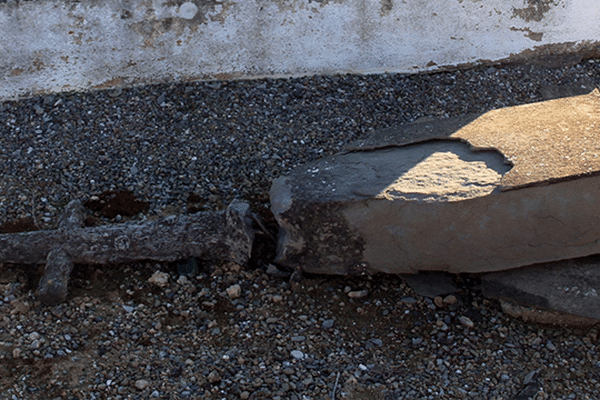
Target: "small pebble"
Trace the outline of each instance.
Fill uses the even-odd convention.
[[[474,325],[473,321],[469,318],[465,316],[460,316],[459,318],[459,322],[464,326],[469,329],[471,329],[475,326]]]
[[[296,359],[300,360],[304,359],[305,356],[303,352],[298,350],[292,350],[291,353],[292,357]]]
[[[283,296],[278,294],[272,296],[272,301],[275,303],[281,303],[283,300]]]
[[[331,329],[334,325],[334,320],[332,319],[327,319],[323,321],[322,326],[325,329]]]
[[[142,390],[146,389],[150,384],[147,380],[143,379],[140,379],[135,381],[134,385],[137,389]]]
[[[241,293],[241,287],[238,283],[227,288],[226,291],[228,295],[231,299],[236,299],[240,297]]]
[[[457,303],[458,300],[457,300],[456,296],[452,295],[447,295],[443,300],[443,304],[449,305],[453,305],[453,304]]]
[[[368,295],[368,290],[360,290],[358,291],[350,291],[347,293],[348,297],[355,299],[357,299],[365,297]]]
[[[221,377],[218,372],[214,371],[211,371],[207,378],[208,381],[213,384],[220,382],[222,378]]]
[[[160,271],[157,271],[153,273],[153,274],[148,280],[148,282],[152,284],[160,287],[164,287],[168,284],[168,280],[169,278],[168,274]]]

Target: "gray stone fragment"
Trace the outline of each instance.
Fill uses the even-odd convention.
[[[432,298],[439,296],[444,296],[455,292],[458,290],[451,277],[443,273],[433,272],[429,273],[424,273],[411,275],[407,274],[402,275],[402,278],[407,285],[416,293],[422,296]]]
[[[290,277],[292,273],[290,272],[280,270],[278,267],[272,264],[268,264],[266,272],[267,274],[276,278],[286,279]]]
[[[322,326],[325,329],[331,329],[333,326],[335,321],[332,319],[327,319],[323,321]]]
[[[482,288],[485,296],[509,301],[518,305],[566,315],[562,317],[555,315],[550,318],[545,318],[540,312],[533,310],[527,313],[523,310],[518,310],[509,303],[503,304],[504,309],[514,315],[518,315],[533,321],[557,324],[567,324],[572,325],[574,319],[566,316],[573,316],[591,319],[600,320],[600,257],[595,256],[582,259],[562,261],[532,266],[514,270],[486,274],[482,279]]]

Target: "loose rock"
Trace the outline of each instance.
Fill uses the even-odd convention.
[[[150,384],[147,380],[143,379],[140,379],[135,381],[134,385],[137,389],[142,390],[146,389]]]
[[[534,308],[538,311],[525,313],[524,309],[519,313],[521,317],[533,320],[547,320],[554,324],[568,324],[580,317],[582,322],[586,319],[594,319],[600,322],[600,257],[594,256],[582,259],[561,261],[532,266],[520,269],[487,274],[482,278],[482,286],[484,295],[493,298],[508,300],[518,305]],[[517,314],[517,309],[506,304],[505,309],[511,309],[513,314]],[[544,310],[551,314],[543,318]]]
[[[238,284],[236,284],[231,286],[226,289],[228,296],[232,299],[236,299],[240,297],[241,293],[241,286]]]
[[[335,321],[332,319],[327,319],[323,321],[322,326],[325,329],[331,329],[333,326]]]
[[[368,290],[360,290],[356,291],[351,291],[347,293],[348,297],[356,299],[366,297],[368,294]]]
[[[443,299],[443,303],[447,305],[453,305],[453,304],[457,303],[458,300],[457,300],[456,296],[452,295],[448,295]]]
[[[475,325],[471,319],[465,316],[460,316],[459,318],[459,322],[464,326],[469,329],[475,328],[474,327]]]
[[[168,284],[168,280],[169,278],[168,274],[160,271],[157,271],[153,273],[153,274],[148,280],[148,282],[152,284],[160,287],[164,287]]]
[[[214,384],[220,382],[222,378],[221,377],[218,372],[214,371],[211,371],[207,378],[210,383]]]

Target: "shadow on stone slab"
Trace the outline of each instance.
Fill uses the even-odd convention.
[[[548,98],[559,97],[551,100],[493,110],[479,115],[470,115],[406,124],[377,131],[368,137],[346,146],[347,151],[359,151],[372,150],[395,146],[403,146],[434,139],[460,139],[470,144],[475,150],[494,149],[504,155],[514,167],[501,178],[501,190],[509,190],[549,183],[595,173],[600,171],[600,160],[585,155],[600,152],[600,142],[591,139],[600,121],[600,92],[590,80],[581,84],[579,88],[571,86],[543,87]],[[567,96],[571,94],[584,94]]]
[[[589,94],[596,88],[597,84],[590,79],[585,79],[584,81],[580,81],[573,84],[560,85],[542,84],[539,90],[544,100],[549,100],[568,97]]]
[[[483,294],[487,297],[503,300],[503,310],[512,315],[534,322],[558,325],[588,325],[600,322],[600,257],[596,256],[583,258],[535,265],[518,269],[486,274],[482,278],[482,284]]]
[[[442,272],[430,272],[432,273],[409,274],[401,274],[400,276],[409,287],[416,293],[422,296],[430,298],[434,298],[437,296],[443,296],[457,292],[459,290],[453,280],[452,276]]]

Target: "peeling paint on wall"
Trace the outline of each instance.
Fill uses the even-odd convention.
[[[337,73],[415,72],[451,68],[464,65],[540,56],[543,52],[573,54],[585,50],[600,55],[600,7],[597,0],[246,0],[37,0],[0,3],[0,100],[39,93],[67,90],[81,90],[177,80],[228,79],[269,76],[274,77]]]
[[[380,15],[383,16],[389,15],[393,8],[393,0],[381,0],[381,10]]]
[[[542,21],[548,11],[555,7],[558,7],[562,2],[562,0],[524,0],[526,3],[526,7],[522,8],[513,8],[513,17],[517,17],[527,22],[533,21],[538,22]]]
[[[530,30],[532,29],[526,28],[518,28],[512,27],[511,30],[516,31],[520,31],[525,32],[525,36],[534,41],[538,41],[538,42],[542,40],[544,33],[542,32],[534,32]]]
[[[233,1],[198,0],[186,1],[175,0],[162,3],[160,9],[152,8],[152,5],[146,6],[143,19],[130,25],[133,30],[144,37],[144,47],[153,46],[156,39],[168,32],[172,32],[177,35],[183,35],[186,30],[190,32],[196,32],[199,25],[211,22],[219,22],[223,24],[228,13],[233,5]],[[121,14],[123,19],[130,19],[134,16],[134,12],[126,10],[125,14]]]

